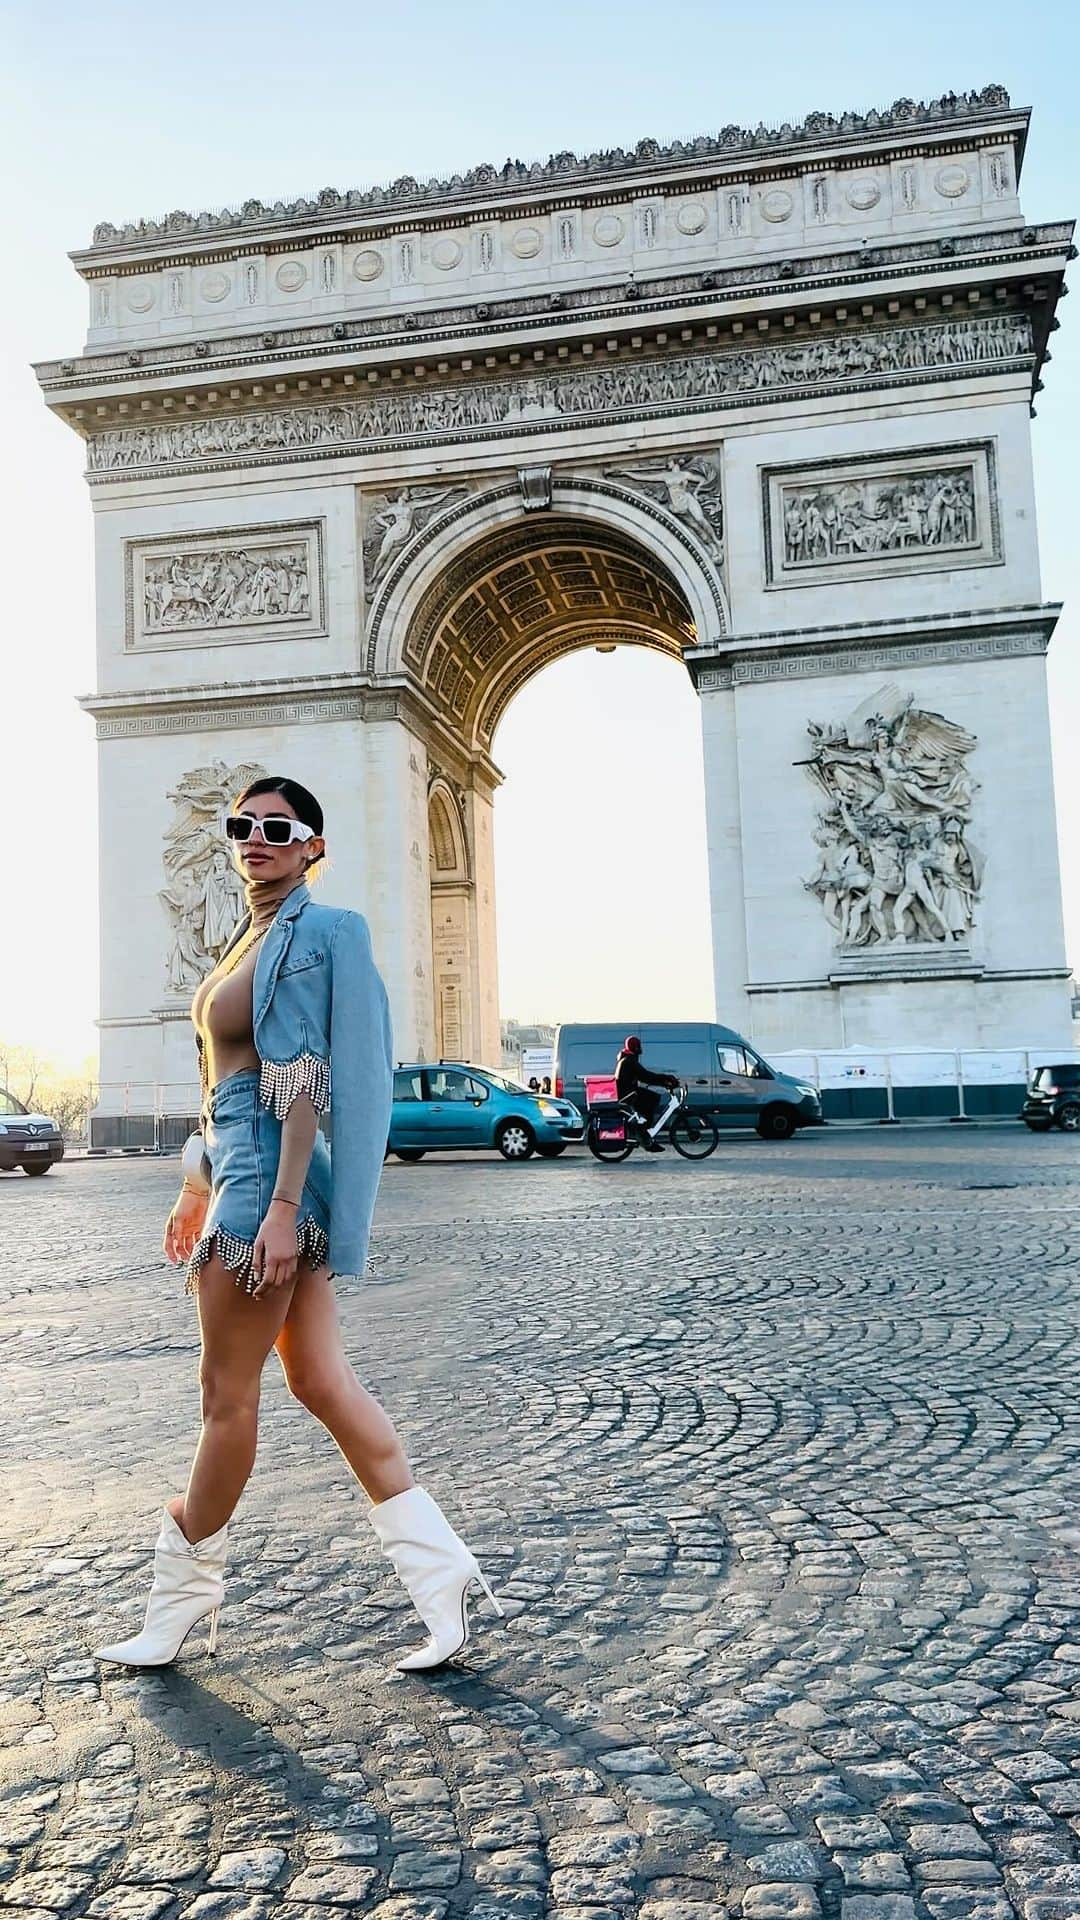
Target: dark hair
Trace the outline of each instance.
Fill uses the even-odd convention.
[[[317,835],[322,837],[324,826],[323,811],[318,801],[310,791],[295,781],[287,777],[268,776],[257,779],[249,784],[239,796],[235,804],[239,809],[248,799],[261,795],[276,794],[281,796],[292,809],[297,818]]]

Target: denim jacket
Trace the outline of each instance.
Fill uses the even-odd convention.
[[[329,1264],[340,1275],[365,1272],[371,1220],[388,1138],[392,1092],[392,1038],[387,994],[374,962],[367,924],[358,913],[316,903],[303,883],[284,899],[261,945],[253,978],[253,1036],[260,1063],[260,1099],[283,1121],[295,1097],[306,1093],[319,1113],[330,1108],[332,1181]]]

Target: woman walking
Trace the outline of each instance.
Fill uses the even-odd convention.
[[[427,1493],[415,1485],[401,1443],[386,1413],[358,1382],[343,1349],[330,1275],[365,1272],[370,1223],[387,1140],[392,1082],[391,1034],[385,989],[374,963],[366,924],[358,914],[315,903],[306,876],[325,854],[322,809],[308,790],[287,778],[263,778],[248,786],[224,826],[245,881],[248,912],[221,959],[195,993],[192,1012],[202,1069],[202,1129],[184,1149],[182,1188],[165,1228],[164,1249],[172,1263],[188,1262],[188,1291],[197,1295],[202,1343],[202,1429],[185,1494],[167,1503],[155,1549],[155,1575],[141,1634],[99,1650],[98,1658],[131,1666],[169,1665],[194,1625],[209,1618],[209,1652],[214,1651],[226,1567],[228,1523],[254,1466],[261,1372],[275,1349],[291,1393],[325,1425],[371,1499],[372,1526],[429,1632],[427,1643],[396,1662],[402,1670],[433,1668],[460,1651],[469,1637],[468,1592],[474,1580],[500,1610],[472,1555]],[[319,1115],[332,1108],[332,1154],[318,1128]]]

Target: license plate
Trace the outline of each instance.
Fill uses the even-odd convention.
[[[48,1152],[48,1143],[42,1142],[32,1142],[27,1144],[24,1150],[30,1152]]]

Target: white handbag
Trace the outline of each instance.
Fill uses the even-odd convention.
[[[181,1155],[181,1171],[184,1182],[199,1192],[209,1192],[211,1187],[211,1167],[205,1152],[202,1132],[193,1132],[188,1137]]]

